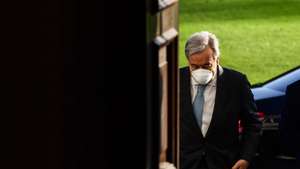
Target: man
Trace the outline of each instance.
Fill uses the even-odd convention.
[[[185,47],[185,53],[190,66],[180,69],[180,99],[181,121],[181,134],[180,149],[181,169],[246,169],[256,153],[258,145],[261,128],[261,121],[259,121],[256,110],[256,106],[251,92],[249,83],[245,75],[233,70],[221,67],[219,64],[219,54],[220,56],[218,41],[214,34],[207,32],[200,32],[192,35],[188,40]],[[239,119],[243,127],[243,131],[241,139],[239,139],[238,124]]]

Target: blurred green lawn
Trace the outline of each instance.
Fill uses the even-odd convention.
[[[180,67],[186,66],[187,62],[184,53],[184,44],[188,37],[193,33],[199,31],[206,30],[216,34],[220,41],[221,56],[220,61],[221,65],[240,71],[246,74],[252,84],[265,81],[300,64],[300,0],[180,0],[180,52]]]

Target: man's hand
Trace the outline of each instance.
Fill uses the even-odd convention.
[[[249,162],[245,160],[241,159],[242,160],[238,160],[232,168],[233,169],[247,169],[249,165]]]

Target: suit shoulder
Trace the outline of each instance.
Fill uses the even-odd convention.
[[[228,68],[223,68],[224,72],[224,75],[229,82],[230,80],[230,82],[233,86],[237,85],[238,86],[245,86],[243,85],[251,86],[251,85],[246,75],[245,74],[235,70]]]
[[[224,68],[223,66],[224,73],[226,73],[228,77],[229,76],[233,78],[243,79],[247,76],[246,75],[240,72],[229,68]]]

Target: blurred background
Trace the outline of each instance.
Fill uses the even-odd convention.
[[[265,81],[300,64],[300,59],[299,55],[300,51],[300,31],[298,31],[300,24],[300,2],[297,0],[181,0],[179,8],[180,30],[180,67],[185,66],[187,63],[184,54],[184,44],[188,37],[194,32],[206,30],[214,33],[220,40],[221,57],[220,63],[224,66],[239,70],[247,75],[252,85],[253,84]]]

